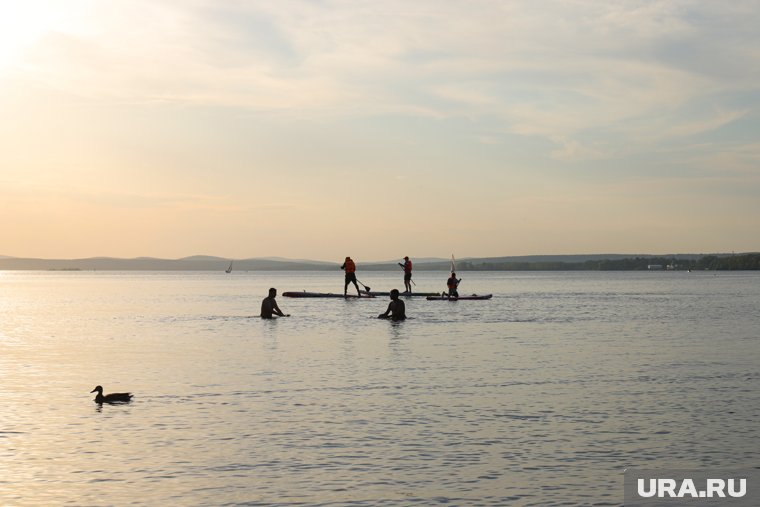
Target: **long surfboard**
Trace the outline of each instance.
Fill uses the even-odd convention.
[[[281,295],[285,297],[298,298],[338,298],[342,299],[346,298],[365,299],[372,299],[375,297],[372,295],[366,295],[358,296],[354,294],[345,295],[332,293],[307,292],[305,291],[299,292],[292,291],[288,292],[285,292]]]
[[[411,294],[406,292],[400,292],[399,295],[401,297],[422,297],[440,295],[440,292],[412,292]],[[373,296],[389,296],[391,292],[385,292],[371,291],[369,294]]]
[[[478,295],[472,294],[474,295],[454,297],[449,298],[448,295],[444,296],[440,295],[434,296],[428,296],[426,299],[430,301],[447,301],[470,300],[487,300],[492,298],[492,294]]]

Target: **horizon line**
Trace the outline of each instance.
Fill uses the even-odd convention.
[[[86,260],[119,260],[123,261],[146,260],[169,261],[217,260],[222,261],[254,261],[258,260],[286,262],[339,263],[339,261],[316,259],[292,258],[280,256],[230,257],[201,254],[195,254],[176,258],[170,257],[139,256],[133,257],[119,257],[104,255],[100,255],[81,257],[37,257],[0,255],[0,259],[11,260],[69,261]],[[468,256],[454,259],[460,261],[478,259],[549,257],[624,256],[633,258],[642,256],[649,257],[701,256],[718,255],[742,255],[760,253],[760,251],[746,251],[742,252],[728,251],[717,252],[641,253],[615,253],[611,252],[599,253],[526,254],[511,255]],[[441,262],[450,261],[449,257],[418,256],[419,262]],[[364,264],[385,263],[396,262],[393,258],[384,260],[378,260],[360,261]],[[416,257],[410,256],[413,261]]]

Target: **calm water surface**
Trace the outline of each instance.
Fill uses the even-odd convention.
[[[463,273],[462,293],[494,293],[492,301],[454,303],[407,299],[408,321],[397,323],[372,319],[387,307],[387,300],[277,299],[290,318],[265,322],[255,317],[267,289],[342,291],[342,273],[232,273],[0,272],[0,504],[5,505],[601,505],[621,505],[624,468],[756,468],[760,463],[760,273]],[[108,392],[133,391],[133,403],[98,407],[89,391],[98,383]],[[360,273],[360,279],[377,291],[402,286],[400,273]],[[447,273],[418,273],[414,277],[420,290],[442,290]]]

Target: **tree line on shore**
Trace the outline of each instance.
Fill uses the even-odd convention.
[[[750,253],[726,256],[706,255],[696,259],[682,260],[672,257],[640,257],[620,259],[596,260],[589,260],[581,262],[548,261],[530,262],[502,262],[492,263],[464,261],[459,261],[457,266],[460,271],[482,270],[487,271],[611,271],[619,270],[624,271],[651,270],[654,266],[658,269],[687,270],[760,270],[760,253]]]
[[[696,254],[679,254],[654,256],[648,255],[626,255],[612,254],[608,256],[599,254],[589,256],[575,255],[514,257],[508,258],[476,258],[456,260],[456,271],[628,271],[647,270],[655,266],[659,269],[690,270],[760,270],[760,253],[702,255]],[[178,271],[225,271],[229,267],[230,259],[200,256],[173,260],[150,258],[122,259],[114,258],[64,259],[33,259],[0,257],[0,270],[63,270],[67,271],[92,270],[104,271],[115,270]],[[254,259],[234,260],[233,272],[260,271],[302,271],[306,270],[333,271],[338,269],[339,264],[321,261],[297,261],[285,259]],[[445,272],[450,269],[451,261],[424,259],[414,265],[414,271],[434,271]],[[368,263],[357,263],[360,271],[395,271],[399,269],[396,262]]]

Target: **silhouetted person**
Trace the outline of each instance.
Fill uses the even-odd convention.
[[[404,270],[404,278],[405,292],[411,294],[412,292],[411,277],[412,279],[412,263],[407,255],[404,257],[405,263],[398,263]]]
[[[397,288],[390,291],[390,297],[391,301],[387,309],[384,313],[378,315],[378,318],[384,319],[389,318],[394,321],[406,320],[405,309],[405,303],[399,299],[399,292]]]
[[[275,315],[282,317],[289,317],[291,314],[284,314],[279,308],[275,299],[277,294],[276,288],[270,288],[269,291],[268,296],[262,300],[261,309],[261,313],[260,317],[264,319],[273,319]]]
[[[447,281],[448,293],[449,298],[453,297],[457,298],[459,297],[458,290],[458,286],[462,279],[456,279],[456,273],[452,272],[450,277]]]
[[[348,295],[347,294],[347,288],[349,283],[353,283],[356,288],[358,297],[361,297],[361,293],[357,283],[356,275],[355,274],[356,270],[356,266],[354,262],[350,257],[346,257],[344,263],[340,268],[345,270],[344,296]]]

